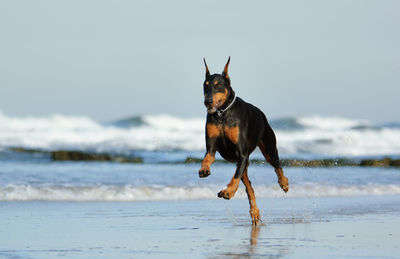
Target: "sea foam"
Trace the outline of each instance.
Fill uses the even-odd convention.
[[[86,202],[112,202],[119,201],[123,202],[146,201],[198,200],[203,199],[217,199],[216,194],[219,190],[217,186],[184,187],[172,186],[143,186],[137,187],[129,185],[123,186],[104,185],[92,186],[42,186],[20,185],[10,185],[0,187],[0,201],[63,201]],[[350,185],[340,186],[334,185],[307,184],[293,186],[288,193],[284,194],[282,190],[276,185],[270,186],[255,186],[254,188],[258,198],[275,198],[286,197],[290,198],[303,197],[342,197],[365,196],[396,195],[400,195],[400,186],[393,184],[386,185],[380,184],[370,184],[354,186]],[[239,188],[234,198],[245,199],[247,198],[244,188]]]
[[[205,118],[181,118],[169,115],[154,115],[138,116],[118,121],[114,123],[99,123],[87,117],[77,116],[54,115],[45,117],[13,117],[0,113],[0,149],[11,147],[18,147],[49,150],[63,149],[92,151],[99,152],[126,153],[138,150],[153,151],[171,151],[175,150],[200,151],[205,150],[205,140],[204,136],[205,124]],[[313,117],[283,118],[269,121],[276,134],[279,152],[283,156],[291,156],[314,155],[331,157],[352,156],[396,156],[400,155],[400,127],[398,123],[374,124],[369,121],[332,117],[311,116]]]

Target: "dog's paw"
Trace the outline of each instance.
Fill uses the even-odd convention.
[[[279,184],[282,190],[286,193],[289,191],[289,187],[288,178],[284,176],[282,176],[278,181]]]
[[[258,208],[254,208],[250,210],[250,214],[252,221],[252,225],[256,226],[260,221],[261,220],[259,212],[259,209]]]
[[[227,199],[228,200],[234,196],[234,192],[231,191],[227,189],[226,189],[224,190],[223,190],[218,193],[218,197],[221,198]]]
[[[210,170],[208,169],[203,169],[203,168],[199,170],[199,177],[202,178],[208,177],[210,174]]]

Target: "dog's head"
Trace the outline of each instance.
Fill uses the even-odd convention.
[[[209,114],[214,114],[218,110],[222,108],[226,103],[230,95],[233,91],[230,84],[230,80],[228,74],[228,68],[230,61],[230,56],[227,62],[222,73],[223,74],[215,74],[211,75],[206,62],[204,58],[204,62],[206,69],[206,77],[203,85],[204,89],[204,103],[206,107]]]

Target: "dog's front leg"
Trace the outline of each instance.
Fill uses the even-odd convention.
[[[237,167],[235,174],[228,185],[227,184],[227,188],[223,190],[218,193],[218,197],[223,198],[228,200],[234,196],[238,188],[240,181],[241,178],[249,163],[249,159],[248,155],[241,155],[238,162]]]
[[[210,174],[210,166],[215,160],[215,151],[214,153],[210,152],[207,152],[202,162],[201,167],[199,171],[199,177],[202,178],[208,177]]]
[[[206,136],[206,149],[207,151],[201,165],[201,167],[199,171],[199,177],[202,178],[208,177],[210,174],[210,165],[215,161],[216,145],[216,139],[214,138],[210,138],[207,133]]]

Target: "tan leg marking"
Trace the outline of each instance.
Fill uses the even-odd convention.
[[[209,153],[207,153],[202,162],[201,169],[199,171],[199,177],[202,178],[206,177],[210,175],[210,166],[215,160],[215,156],[213,156]]]
[[[237,178],[233,177],[230,182],[227,186],[227,188],[223,190],[218,193],[218,197],[226,199],[228,199],[228,200],[234,196],[238,188],[240,181],[240,179],[235,179]]]
[[[289,189],[288,178],[284,176],[284,174],[282,168],[276,168],[275,171],[278,177],[278,182],[280,186],[285,193],[289,191]]]
[[[284,176],[284,174],[282,168],[275,168],[275,172],[276,172],[278,178],[278,182],[281,188],[285,193],[289,191],[289,189],[288,178]],[[261,141],[258,145],[261,151],[265,158],[266,158],[267,162],[271,164],[271,158],[266,151],[264,145]]]
[[[260,216],[258,207],[257,207],[255,195],[254,190],[251,185],[251,183],[248,177],[247,170],[247,168],[243,175],[241,179],[244,184],[246,188],[246,192],[248,197],[250,208],[250,215],[252,220],[252,224],[255,225],[257,225],[260,220]]]

